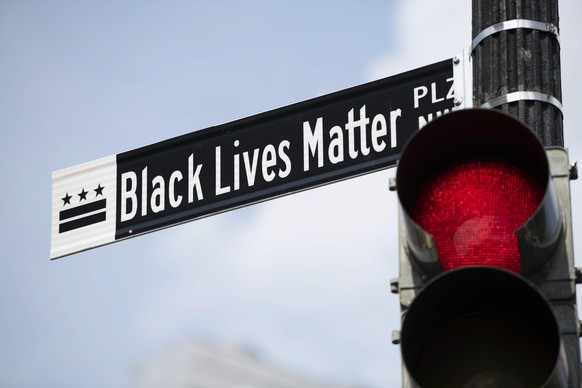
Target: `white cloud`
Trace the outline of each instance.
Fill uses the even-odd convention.
[[[441,61],[462,53],[465,49],[469,48],[471,39],[471,2],[454,0],[434,1],[412,0],[399,3],[398,14],[395,18],[397,25],[396,29],[399,33],[397,46],[388,54],[381,56],[368,67],[368,79],[376,79],[396,74]]]
[[[383,353],[383,357],[358,361],[387,380],[388,370],[370,365],[386,362],[387,351],[398,352],[389,342],[389,331],[398,327],[397,297],[389,293],[389,279],[397,275],[396,253],[397,225],[395,194],[388,191],[387,180],[392,171],[362,177],[290,196],[239,211],[251,215],[248,222],[238,220],[240,215],[233,212],[186,225],[164,234],[157,242],[154,256],[160,259],[160,266],[170,266],[173,274],[145,304],[139,322],[145,336],[163,336],[167,333],[187,332],[187,326],[205,330],[211,336],[256,343],[272,356],[300,367],[315,369],[323,375],[341,373],[343,363],[355,356],[341,355],[346,340],[351,336],[354,348],[369,347],[368,353]],[[367,328],[387,333],[383,341],[350,331]],[[328,362],[312,366],[314,347],[327,356]]]

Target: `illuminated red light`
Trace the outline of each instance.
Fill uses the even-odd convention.
[[[412,217],[416,223],[433,235],[440,261],[444,271],[460,267],[475,265],[483,265],[503,268],[517,273],[521,272],[521,265],[517,239],[515,231],[532,216],[543,199],[544,188],[537,179],[516,166],[501,161],[471,161],[456,165],[442,172],[427,184],[420,194],[412,213]]]

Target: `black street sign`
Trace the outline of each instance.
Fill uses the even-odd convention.
[[[418,69],[228,123],[198,131],[103,159],[53,173],[53,218],[51,259],[126,238],[269,199],[393,166],[397,163],[403,147],[412,134],[433,118],[453,109],[453,60],[447,60]]]

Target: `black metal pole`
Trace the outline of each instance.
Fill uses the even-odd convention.
[[[499,109],[514,116],[531,128],[545,146],[564,146],[561,81],[558,0],[472,0],[472,49],[474,106]],[[571,233],[571,217],[566,228],[566,245],[570,263],[563,294],[552,292],[551,302],[560,328],[564,349],[568,362],[568,381],[559,386],[580,388],[580,350],[579,346],[580,324],[577,318],[573,260],[573,243]],[[555,288],[559,286],[549,274],[544,287]],[[570,203],[564,203],[565,211],[570,212]],[[569,199],[569,185],[566,185],[567,195]],[[570,170],[570,177],[575,176]]]
[[[474,92],[474,106],[479,107],[484,105],[499,109],[516,117],[531,128],[538,136],[545,146],[564,146],[563,119],[561,108],[561,88],[558,0],[473,0],[472,7],[473,66],[474,74],[473,88]],[[474,38],[481,38],[480,42],[476,42]]]

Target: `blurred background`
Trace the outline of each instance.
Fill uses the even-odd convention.
[[[457,56],[471,44],[471,2],[412,0],[221,1],[200,0],[80,1],[0,0],[0,61],[1,198],[0,317],[0,387],[153,387],[232,386],[245,380],[246,386],[399,387],[401,373],[399,347],[391,344],[391,331],[400,328],[398,297],[390,293],[389,279],[398,276],[396,197],[388,189],[388,179],[395,171],[387,170],[222,214],[50,262],[51,172],[412,69]],[[564,131],[571,162],[582,160],[582,122],[577,109],[582,102],[581,52],[580,47],[582,3],[577,0],[560,0]],[[576,200],[581,194],[580,182],[572,182],[575,249],[580,252],[582,209]]]

